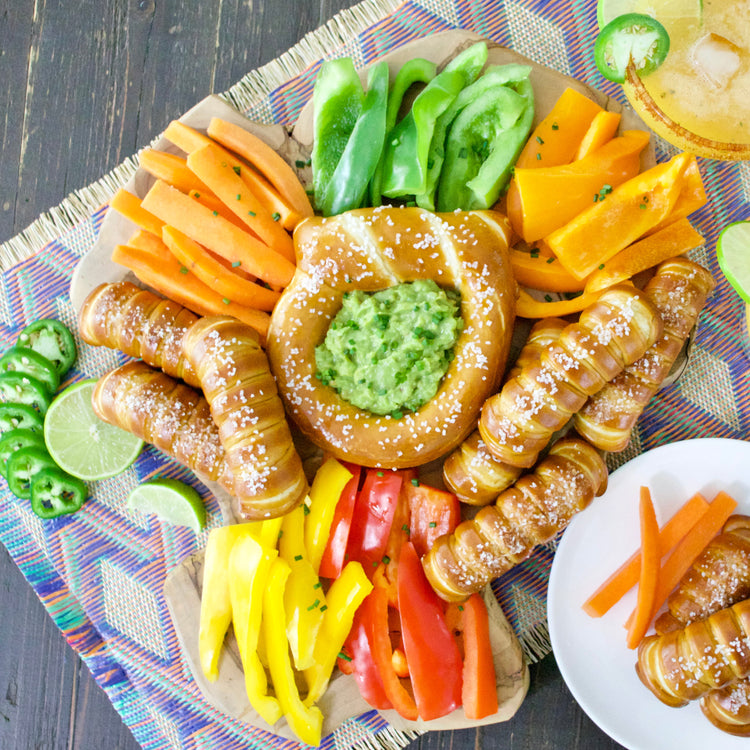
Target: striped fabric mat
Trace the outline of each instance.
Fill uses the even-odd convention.
[[[186,669],[161,593],[165,576],[182,559],[205,545],[207,530],[199,535],[124,511],[124,498],[139,482],[159,474],[193,481],[187,472],[148,449],[124,475],[98,483],[84,511],[66,519],[43,523],[2,484],[0,491],[0,538],[73,648],[77,650],[143,748],[292,748],[296,745],[224,717],[205,702]],[[410,0],[401,4],[388,0],[369,0],[341,14],[273,63],[249,74],[224,96],[255,120],[291,123],[309,97],[321,58],[350,54],[360,66],[401,44],[429,34],[459,27],[478,33],[623,100],[621,89],[601,78],[590,56],[596,29],[594,0]],[[612,468],[642,451],[675,440],[708,436],[744,438],[749,425],[748,362],[740,323],[743,305],[720,275],[715,256],[715,241],[724,224],[750,216],[750,165],[700,161],[710,202],[692,218],[707,242],[693,257],[711,269],[719,282],[697,332],[689,367],[677,384],[663,391],[648,409],[628,450],[612,459]],[[74,195],[0,249],[2,273],[0,300],[0,345],[11,345],[20,327],[39,317],[57,317],[75,329],[75,316],[67,295],[70,278],[78,260],[93,243],[106,210],[98,207],[133,172],[135,162],[131,159],[107,177]],[[546,620],[546,591],[553,544],[494,584],[495,590],[531,661],[550,651]],[[411,738],[390,728],[374,711],[346,724],[324,742],[323,748],[403,747]],[[117,353],[83,346],[71,381],[99,375],[122,362]],[[206,497],[212,526],[218,525],[219,513],[214,499]],[[657,138],[657,158],[664,161],[674,151]]]

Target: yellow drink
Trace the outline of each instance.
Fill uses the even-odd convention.
[[[630,74],[624,86],[628,97],[647,123],[658,133],[679,147],[709,157],[727,159],[750,159],[750,0],[703,0],[703,19],[660,16],[659,10],[660,0],[643,0],[641,12],[647,12],[662,22],[670,37],[670,52],[661,67],[641,80]]]

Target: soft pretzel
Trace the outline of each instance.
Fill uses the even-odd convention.
[[[443,477],[446,484],[458,497],[462,502],[473,505],[485,505],[491,502],[520,476],[521,468],[499,461],[492,457],[476,429],[463,442],[445,461],[443,467]],[[546,346],[556,341],[567,323],[559,318],[546,318],[537,322],[530,331],[527,339],[507,377],[512,378],[525,367],[538,363],[541,352]]]
[[[574,418],[574,424],[578,432],[602,450],[613,452],[623,450],[627,445],[635,423],[670,371],[715,284],[711,274],[701,266],[685,258],[677,258],[661,264],[644,289],[644,293],[657,309],[664,324],[663,335],[637,360],[590,398]]]
[[[99,378],[92,396],[93,409],[101,419],[132,433],[176,459],[180,463],[206,478],[216,481],[232,495],[234,490],[232,473],[227,463],[217,428],[211,416],[208,403],[200,392],[142,362],[132,361]]]
[[[736,515],[729,518],[719,535],[712,540],[692,565],[688,572],[668,599],[667,610],[656,619],[655,628],[658,635],[670,632],[707,617],[719,610],[750,597],[750,516]],[[742,736],[750,736],[750,678],[745,677],[734,681],[723,688],[712,690],[701,698],[701,710],[713,724],[724,731]]]
[[[588,399],[627,366],[642,356],[662,333],[662,322],[652,303],[633,286],[622,284],[606,289],[593,304],[583,310],[577,323],[570,324],[562,331],[558,340],[543,349],[538,365],[531,364],[521,369],[518,375],[506,382],[499,394],[490,397],[482,407],[479,431],[490,453],[498,460],[521,467],[530,467],[551,438]]]
[[[127,281],[98,285],[86,298],[79,314],[79,330],[84,341],[91,345],[117,349],[129,356],[142,359],[148,364],[197,387],[199,382],[191,366],[182,353],[182,338],[189,327],[198,320],[198,316],[175,302],[161,298]]]
[[[704,696],[711,690],[725,687],[735,680],[750,676],[750,600],[744,600],[731,606],[717,611],[705,619],[664,634],[648,636],[639,644],[636,670],[641,680],[661,701],[670,706],[678,707]]]
[[[226,460],[234,476],[234,493],[237,498],[239,515],[244,519],[256,520],[283,515],[303,500],[308,488],[301,461],[296,451],[275,382],[270,372],[267,357],[260,345],[258,335],[252,328],[230,317],[201,318],[190,328],[183,341],[183,348],[199,379],[226,454]]]
[[[507,356],[514,317],[515,286],[507,255],[508,223],[503,215],[490,211],[436,214],[416,208],[386,207],[351,211],[335,217],[306,219],[296,230],[294,238],[298,259],[296,274],[274,309],[268,340],[268,355],[288,414],[315,444],[336,456],[365,465],[395,468],[420,465],[445,454],[461,442],[476,422],[479,404],[498,387]],[[400,417],[378,416],[352,406],[316,377],[315,347],[321,343],[346,291],[354,289],[370,292],[418,279],[427,279],[460,292],[463,329],[454,348],[454,356],[435,396],[418,410]]]
[[[720,534],[713,539],[693,563],[690,569],[667,601],[667,611],[658,617],[655,623],[656,632],[660,634],[674,630],[706,617],[718,610],[750,597],[750,516],[734,515],[726,522]]]
[[[452,534],[440,536],[423,559],[423,566],[432,586],[441,597],[450,601],[461,601],[530,555],[536,545],[550,540],[555,534],[564,529],[575,514],[589,505],[593,498],[605,490],[608,470],[599,452],[583,439],[568,437],[556,441],[533,473],[525,474],[510,488],[501,493],[494,504],[483,507],[472,520],[463,521]]]

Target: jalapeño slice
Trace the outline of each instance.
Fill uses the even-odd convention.
[[[630,13],[617,17],[605,26],[598,35],[594,48],[594,58],[599,71],[612,82],[623,83],[626,77],[628,65],[632,62],[638,75],[645,76],[657,69],[666,58],[670,45],[669,36],[662,24],[650,16],[636,13]]]
[[[18,337],[17,344],[34,350],[45,357],[53,363],[60,378],[64,375],[75,362],[77,354],[76,344],[72,333],[61,321],[51,319],[42,319],[30,324],[21,331]]]
[[[44,382],[50,392],[54,393],[58,388],[60,379],[54,364],[44,356],[29,347],[15,346],[7,350],[0,360],[0,372],[19,372],[28,374]]]
[[[9,402],[11,403],[0,403],[0,436],[14,429],[28,429],[39,432],[43,432],[43,416],[31,406],[17,403]]]
[[[48,467],[40,470],[31,480],[31,508],[40,517],[44,519],[51,519],[76,512],[83,505],[88,493],[84,482],[68,474],[58,467]]]
[[[0,402],[25,404],[34,408],[42,415],[46,414],[52,399],[52,394],[44,383],[34,376],[15,371],[0,373]]]
[[[46,449],[43,435],[41,432],[23,428],[17,428],[4,433],[0,439],[0,474],[7,479],[7,463],[9,458],[17,451],[26,447],[32,446]]]
[[[9,458],[7,464],[7,478],[9,489],[18,499],[31,499],[31,484],[34,477],[41,470],[47,468],[55,468],[56,464],[44,447],[28,446],[13,453]]]

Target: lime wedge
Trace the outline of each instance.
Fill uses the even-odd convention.
[[[681,18],[701,20],[703,11],[702,0],[599,0],[597,6],[597,19],[600,29],[618,16],[630,13],[640,13],[648,15],[662,21],[674,18]]]
[[[734,289],[746,303],[750,303],[750,221],[742,221],[730,225],[723,229],[718,239],[717,246],[717,257],[720,268]]]
[[[127,508],[144,513],[153,513],[167,523],[188,527],[197,533],[205,527],[206,513],[202,498],[194,488],[178,480],[170,479],[157,479],[143,483],[133,490],[127,500]]]
[[[87,481],[99,480],[121,473],[135,461],[143,445],[143,440],[126,431],[102,421],[93,410],[91,399],[96,380],[87,380],[67,388],[55,398],[45,416],[44,435],[47,450],[60,467],[74,476]]]

